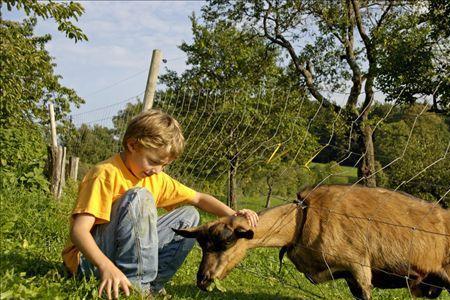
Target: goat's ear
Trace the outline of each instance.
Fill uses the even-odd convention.
[[[251,229],[247,230],[246,230],[242,228],[238,228],[234,230],[234,232],[237,238],[253,239],[254,233]]]
[[[193,228],[183,229],[178,229],[172,228],[173,231],[177,234],[186,238],[196,238],[198,235],[198,231],[196,227],[191,227]]]

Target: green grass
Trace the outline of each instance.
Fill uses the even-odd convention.
[[[87,281],[67,278],[62,266],[60,253],[65,244],[68,232],[68,219],[75,197],[72,188],[60,202],[56,202],[44,193],[9,190],[1,191],[0,226],[1,232],[0,263],[0,283],[1,299],[90,299],[97,297],[97,284],[95,280]],[[278,249],[257,249],[250,251],[248,257],[220,284],[227,290],[223,292],[216,289],[211,292],[200,291],[195,285],[196,274],[201,257],[201,250],[196,246],[174,278],[166,287],[167,291],[177,299],[347,299],[351,298],[345,283],[338,281],[315,286],[308,282],[303,275],[296,271],[292,264],[286,258],[281,273],[278,273]],[[410,299],[408,290],[379,290],[375,289],[373,293],[374,299]],[[263,198],[252,198],[241,202],[245,206],[259,211],[265,203]],[[202,222],[213,219],[213,217],[202,214]],[[443,293],[440,299],[450,299],[449,293]],[[141,299],[136,292],[129,299]],[[273,199],[273,205],[280,204],[279,200]]]
[[[340,169],[341,167],[343,173],[341,174],[344,176],[355,178],[358,178],[357,172],[357,168],[353,167],[345,166],[340,166]]]
[[[315,163],[310,163],[310,169],[320,176],[318,176],[319,182],[322,177],[327,177],[331,174],[335,174],[332,176],[323,183],[330,184],[350,184],[356,182],[358,179],[358,169],[354,167],[336,165],[332,163],[331,164]]]

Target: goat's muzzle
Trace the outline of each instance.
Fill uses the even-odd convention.
[[[210,285],[213,280],[208,276],[207,275],[198,273],[197,276],[197,287],[204,291],[206,291],[207,287]]]

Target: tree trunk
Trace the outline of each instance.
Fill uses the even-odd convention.
[[[437,112],[438,112],[437,97],[436,93],[437,92],[433,93],[433,100],[432,111]]]
[[[360,130],[360,142],[363,158],[359,165],[359,177],[363,179],[363,185],[370,187],[376,187],[376,177],[372,175],[375,173],[375,159],[373,139],[373,131],[369,122],[369,114],[374,98],[373,86],[374,82],[374,60],[373,55],[368,55],[370,63],[365,86],[365,100],[363,105],[359,124]]]
[[[265,208],[269,208],[271,205],[270,198],[271,200],[272,188],[272,183],[273,183],[270,177],[267,177],[266,180],[268,187],[267,199],[266,200]]]
[[[228,196],[227,203],[231,208],[235,210],[237,209],[236,188],[236,177],[238,165],[238,154],[235,155],[229,159],[229,171],[228,186],[229,184],[228,191]]]
[[[362,124],[361,133],[362,146],[364,151],[363,154],[365,154],[360,164],[358,172],[360,178],[363,178],[363,185],[370,187],[376,187],[376,178],[373,174],[375,173],[375,159],[373,139],[373,131],[370,125],[363,125],[368,123],[363,120]]]
[[[362,162],[360,162],[358,173],[359,177],[363,178],[363,183],[367,186],[372,187],[376,187],[376,179],[373,175],[375,171],[375,160],[373,140],[373,131],[368,122],[369,118],[369,113],[374,100],[374,93],[373,88],[376,75],[377,56],[376,39],[372,35],[372,39],[367,33],[361,15],[360,0],[351,0],[357,28],[366,49],[366,53],[369,67],[366,75],[365,92],[365,98],[364,103],[361,109],[362,115],[359,124],[360,132],[361,130],[360,136],[363,158]],[[378,21],[376,27],[371,30],[374,35],[381,25],[387,13],[388,13],[392,6],[390,4],[383,13],[381,17]]]

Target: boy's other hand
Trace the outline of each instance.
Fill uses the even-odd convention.
[[[99,288],[99,297],[102,297],[103,290],[105,290],[108,299],[119,299],[119,289],[121,288],[127,297],[130,295],[130,289],[132,286],[130,282],[126,276],[113,264],[110,262],[104,267],[99,267],[101,282]],[[111,295],[111,291],[113,291],[113,295]]]
[[[242,216],[246,218],[249,223],[252,227],[256,227],[259,220],[259,215],[258,217],[257,213],[252,210],[248,209],[242,209],[240,210],[239,210],[233,215],[238,216]]]

